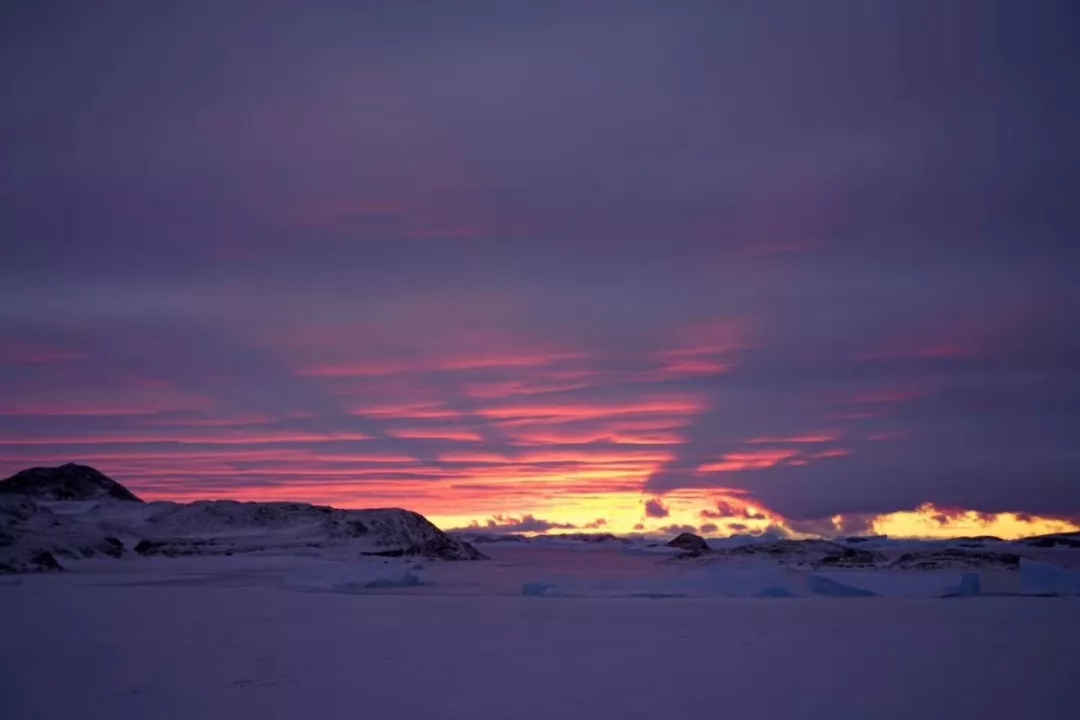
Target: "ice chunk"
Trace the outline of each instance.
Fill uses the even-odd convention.
[[[338,592],[357,592],[371,589],[404,588],[414,587],[425,584],[423,576],[405,563],[391,562],[362,562],[342,564],[337,563],[313,564],[301,571],[292,573],[287,577],[286,584],[290,587],[303,590],[326,590]]]
[[[961,597],[967,597],[976,596],[981,594],[981,585],[979,575],[973,572],[967,572],[962,575],[959,585],[953,595]]]
[[[689,572],[677,574],[665,572],[662,576],[626,577],[592,577],[562,576],[541,578],[522,584],[522,594],[527,596],[667,598],[680,597],[794,597],[807,594],[799,591],[801,584],[801,575],[761,564],[747,565],[725,563],[698,567]]]
[[[844,584],[829,577],[812,574],[807,577],[808,587],[813,594],[830,597],[869,597],[876,596],[876,593]]]
[[[362,587],[367,589],[386,588],[401,588],[418,586],[422,584],[420,578],[411,572],[406,571],[403,575],[397,575],[380,577],[369,580],[363,583]]]
[[[1020,567],[1022,588],[1024,594],[1033,595],[1080,595],[1080,572],[1047,563],[1032,561],[1025,558],[1021,562]]]
[[[722,563],[707,566],[701,571],[688,576],[685,582],[695,595],[702,596],[741,597],[794,597],[798,594],[792,590],[798,583],[798,574],[789,572],[769,564],[734,565]],[[788,595],[763,595],[766,591],[775,592],[779,589],[786,591]]]
[[[878,570],[842,570],[813,573],[818,577],[830,579],[843,585],[866,591],[875,596],[905,598],[936,598],[960,595],[960,587],[963,582],[962,575],[954,571],[904,570],[891,568]]]
[[[525,582],[523,586],[522,592],[524,596],[539,596],[552,595],[554,590],[554,585],[550,583],[534,582]]]
[[[683,552],[680,548],[654,543],[648,544],[636,544],[623,546],[620,550],[621,554],[632,557],[641,556],[659,555],[664,556],[674,556]]]

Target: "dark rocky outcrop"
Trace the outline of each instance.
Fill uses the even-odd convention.
[[[467,543],[452,540],[448,538],[449,542],[436,538],[409,547],[378,551],[363,552],[362,555],[388,557],[421,557],[448,560],[482,560],[488,558]]]
[[[0,494],[21,495],[37,501],[80,501],[108,499],[142,503],[141,499],[119,483],[91,467],[72,463],[55,467],[36,467],[21,471],[0,482]]]
[[[880,535],[870,535],[868,536],[849,536],[842,539],[842,542],[852,544],[860,544],[870,542],[880,542],[888,539],[884,536]]]
[[[451,534],[475,544],[506,543],[528,543],[530,539],[523,535],[514,533],[498,534],[487,533],[453,532]]]
[[[728,550],[731,555],[746,555],[767,557],[784,564],[818,567],[869,567],[885,561],[885,556],[879,553],[829,541],[828,540],[780,540],[769,542],[750,544]]]
[[[710,548],[704,538],[693,533],[685,532],[680,534],[666,544],[667,546],[678,548],[684,551],[683,556],[697,556],[709,552]]]
[[[549,534],[538,536],[541,540],[546,539],[590,543],[617,542],[621,544],[625,544],[630,543],[628,539],[618,537],[611,533],[604,532],[602,533],[573,532],[569,533],[559,533]]]
[[[176,539],[172,540],[140,540],[133,549],[136,554],[144,556],[156,556],[173,557],[203,555],[233,555],[232,550],[227,546],[216,543],[212,540],[200,539]]]
[[[965,569],[992,568],[1019,570],[1020,558],[1019,554],[957,548],[943,548],[902,554],[893,564],[898,567],[908,569],[921,569],[925,570],[961,568]]]
[[[871,568],[877,566],[879,562],[885,562],[885,555],[864,551],[850,547],[846,547],[837,552],[828,554],[815,563],[821,568]]]
[[[1080,532],[1074,532],[1070,533],[1062,533],[1038,536],[1024,539],[1020,541],[1025,544],[1033,547],[1046,548],[1061,547],[1076,548],[1080,548]]]
[[[46,551],[39,551],[22,557],[16,556],[8,556],[0,557],[0,574],[8,574],[61,571],[63,568],[52,554]]]
[[[880,553],[846,547],[827,554],[815,563],[820,567],[839,567],[844,568],[867,567],[875,566],[885,561],[885,556]]]
[[[36,554],[31,558],[31,562],[37,569],[37,571],[59,571],[63,569],[62,567],[52,554],[46,551],[43,551]]]

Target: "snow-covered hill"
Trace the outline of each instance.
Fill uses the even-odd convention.
[[[413,556],[450,560],[477,560],[485,557],[467,542],[448,536],[418,513],[402,509],[347,510],[301,503],[263,503],[224,501],[200,501],[188,504],[165,502],[144,503],[124,487],[91,468],[69,464],[58,468],[36,468],[0,482],[0,573],[52,570],[62,567],[64,558],[120,557],[129,552],[147,556],[230,555],[239,553],[302,552],[330,549],[344,555]]]
[[[363,555],[401,556],[420,556],[450,560],[476,560],[485,557],[469,544],[446,535],[420,514],[402,509],[380,509],[346,510],[300,503],[244,503],[232,501],[200,501],[189,504],[162,503],[163,507],[130,528],[141,540],[133,549],[143,555],[185,555],[218,554],[307,547],[345,546]]]

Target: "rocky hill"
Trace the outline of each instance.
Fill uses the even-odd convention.
[[[144,503],[120,484],[91,468],[74,465],[26,470],[0,483],[0,572],[21,572],[62,568],[64,558],[120,557],[132,553],[143,556],[233,555],[239,553],[277,553],[333,551],[339,556],[415,556],[447,560],[477,560],[486,557],[466,541],[448,536],[418,513],[398,508],[350,510],[299,503],[270,502],[202,501],[186,504],[167,502]]]
[[[0,494],[18,495],[38,501],[83,501],[108,499],[142,503],[141,499],[122,485],[91,467],[72,463],[55,467],[35,467],[24,470],[0,482]]]

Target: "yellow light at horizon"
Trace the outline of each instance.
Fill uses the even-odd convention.
[[[915,510],[890,513],[879,516],[872,521],[873,533],[900,538],[915,538],[942,539],[965,536],[988,535],[1010,540],[1039,535],[1079,531],[1080,526],[1068,520],[1030,516],[1023,516],[1010,512],[987,515],[971,511],[950,512],[946,513],[929,504],[924,504]]]

